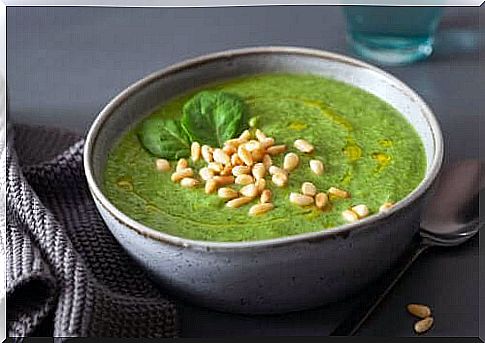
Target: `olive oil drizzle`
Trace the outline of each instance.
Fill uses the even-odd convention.
[[[251,97],[247,97],[245,100],[250,102],[263,101],[283,101],[296,102],[304,105],[305,106],[317,109],[321,114],[327,118],[334,124],[344,129],[347,133],[346,144],[342,149],[342,153],[349,161],[351,166],[346,170],[341,180],[343,185],[348,185],[351,181],[355,162],[362,157],[362,148],[360,147],[351,133],[354,129],[350,122],[346,119],[329,105],[320,100],[295,97],[281,97],[259,96],[255,96]],[[307,127],[305,123],[295,122],[290,124],[289,128],[295,128],[295,130],[300,131]]]
[[[203,225],[209,227],[217,227],[220,225],[207,222],[196,221],[189,219],[185,216],[181,215],[177,215],[168,212],[159,207],[152,202],[148,200],[142,195],[136,191],[130,177],[120,177],[117,182],[117,186],[123,190],[135,196],[142,201],[149,210],[164,214],[166,216],[178,219],[183,219],[188,222],[199,225]],[[287,219],[285,215],[278,217],[274,217],[269,220],[260,220],[252,222],[243,222],[247,226],[252,226],[259,225],[266,222],[281,222]],[[241,223],[228,223],[224,227],[237,227],[241,225]],[[296,216],[302,216],[307,215],[309,211],[307,210],[300,213],[296,214]]]
[[[322,101],[318,100],[304,98],[294,97],[286,97],[264,96],[252,96],[244,98],[247,102],[266,101],[280,101],[295,102],[300,103],[308,107],[315,108],[332,122],[337,125],[343,128],[349,132],[353,131],[353,128],[350,122],[337,113],[337,111],[332,108],[327,104]]]
[[[375,171],[377,173],[381,172],[384,168],[388,166],[391,161],[391,156],[385,153],[379,152],[374,152],[376,153],[372,153],[371,157],[375,160],[376,160],[378,165],[376,166]]]

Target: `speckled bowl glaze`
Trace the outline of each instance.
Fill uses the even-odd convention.
[[[436,177],[442,165],[443,149],[442,135],[437,121],[431,110],[417,94],[402,82],[382,70],[357,60],[325,51],[290,47],[258,47],[220,52],[185,61],[154,73],[131,85],[112,100],[101,112],[92,125],[86,140],[84,159],[86,177],[95,202],[108,227],[122,246],[153,278],[164,289],[177,297],[202,306],[224,311],[244,313],[274,313],[299,310],[335,301],[357,291],[388,269],[404,251],[417,231],[422,200]],[[190,240],[169,235],[147,227],[118,210],[104,195],[102,189],[102,177],[108,153],[123,132],[132,128],[143,118],[169,99],[192,88],[219,80],[245,75],[268,72],[314,73],[339,80],[373,93],[399,110],[415,128],[424,143],[427,160],[426,176],[418,187],[389,212],[372,216],[358,222],[320,231],[275,239],[259,241],[222,243]]]

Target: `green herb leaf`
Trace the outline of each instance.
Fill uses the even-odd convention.
[[[139,138],[143,146],[151,153],[159,157],[170,159],[177,159],[182,157],[186,157],[190,155],[190,144],[189,137],[179,121],[173,120],[167,120],[157,117],[150,117],[143,122],[138,133]]]
[[[247,110],[244,102],[239,96],[219,91],[203,91],[197,94],[184,105],[183,110],[182,124],[188,133],[192,141],[196,141],[213,146],[222,146],[225,141],[235,137],[241,133],[245,128],[246,122],[246,114]]]

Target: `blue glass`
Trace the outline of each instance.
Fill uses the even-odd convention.
[[[438,25],[442,10],[438,7],[406,7],[384,6],[345,6],[344,11],[347,21],[347,35],[350,44],[355,53],[365,58],[378,63],[392,65],[409,63],[426,58],[432,53],[433,49],[434,34]]]

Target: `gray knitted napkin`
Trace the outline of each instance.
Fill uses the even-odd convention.
[[[36,334],[36,330],[46,322],[53,322],[53,336],[58,337],[87,336],[171,337],[176,335],[177,325],[175,305],[164,297],[125,253],[105,226],[98,214],[87,187],[82,166],[83,141],[73,134],[51,129],[16,126],[13,134],[9,130],[6,151],[2,151],[2,161],[8,168],[0,181],[6,186],[7,198],[7,215],[6,240],[2,245],[6,255],[7,301],[7,329],[10,336],[25,336]]]

